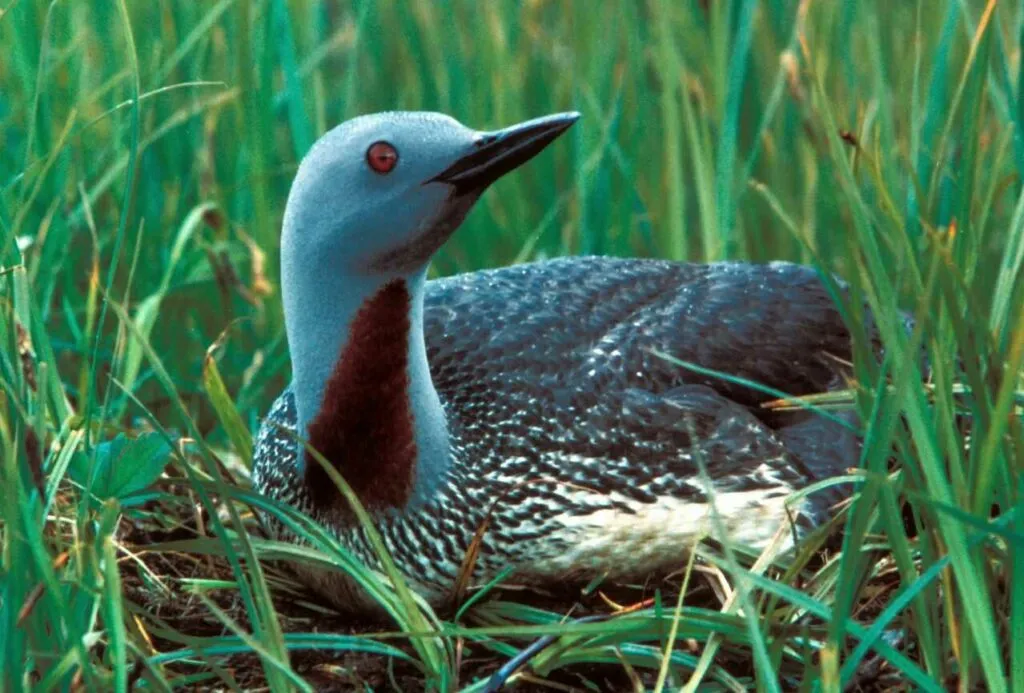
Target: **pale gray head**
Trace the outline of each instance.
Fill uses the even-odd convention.
[[[304,273],[326,264],[345,273],[407,273],[425,266],[433,254],[455,230],[481,192],[495,180],[533,157],[578,119],[577,113],[564,113],[534,120],[495,132],[476,132],[444,114],[423,112],[388,112],[358,117],[341,124],[322,137],[304,159],[298,171],[287,204],[282,241],[282,259],[285,264],[301,263]]]
[[[444,114],[391,112],[357,117],[325,134],[303,160],[289,194],[282,237],[282,289],[300,434],[323,408],[326,382],[338,364],[355,317],[362,307],[386,285],[400,283],[409,294],[410,330],[407,339],[408,398],[413,412],[418,465],[416,495],[424,496],[447,456],[447,432],[443,411],[430,379],[421,325],[425,274],[431,257],[459,225],[475,201],[491,183],[535,156],[579,118],[575,112],[553,115],[492,132],[476,132]],[[374,344],[374,349],[387,350],[388,344]],[[362,357],[384,359],[377,354]]]

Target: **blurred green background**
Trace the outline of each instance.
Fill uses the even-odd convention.
[[[224,329],[231,328],[220,366],[251,425],[288,373],[277,282],[277,241],[282,209],[297,162],[319,134],[352,115],[386,109],[441,110],[480,130],[555,111],[579,109],[584,117],[570,135],[528,167],[496,185],[438,257],[434,271],[448,273],[561,254],[594,253],[696,259],[810,259],[806,245],[816,246],[824,262],[843,272],[852,251],[849,208],[830,155],[821,97],[827,97],[837,127],[853,134],[871,156],[865,192],[879,215],[898,214],[907,233],[948,223],[973,191],[1015,174],[1024,157],[1010,126],[1021,118],[1010,73],[1019,58],[1013,31],[1021,10],[1006,2],[997,12],[996,42],[1013,42],[983,85],[975,146],[988,150],[971,187],[954,176],[963,153],[957,130],[942,132],[977,11],[960,2],[629,2],[315,1],[125,2],[126,17],[116,2],[24,2],[9,3],[0,22],[0,211],[4,265],[19,263],[14,239],[21,243],[38,305],[66,380],[84,388],[87,376],[78,375],[97,316],[90,276],[105,288],[113,268],[112,293],[135,313],[149,298],[151,342],[206,429],[212,424],[198,387],[204,352]],[[162,395],[147,386],[149,371],[137,362],[116,370],[159,417]],[[1013,200],[1001,194],[987,216],[989,225],[1006,221]],[[115,357],[114,329],[104,324],[99,353],[108,363]],[[789,228],[751,181],[763,183],[794,225]],[[932,157],[944,134],[941,163]],[[916,202],[914,180],[926,198]]]

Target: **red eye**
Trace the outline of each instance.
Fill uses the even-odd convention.
[[[383,141],[378,141],[370,146],[366,154],[367,162],[372,170],[380,174],[387,174],[391,172],[397,164],[398,158],[398,152],[390,143]]]

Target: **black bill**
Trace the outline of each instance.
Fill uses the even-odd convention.
[[[426,182],[443,182],[454,186],[461,192],[480,191],[507,173],[518,167],[535,156],[579,119],[580,113],[568,112],[530,120],[498,131],[482,134],[471,151],[457,160],[446,169]]]

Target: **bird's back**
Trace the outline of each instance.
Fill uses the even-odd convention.
[[[788,263],[761,265],[742,263],[688,264],[663,261],[602,258],[569,258],[468,274],[429,282],[425,303],[425,336],[433,378],[466,465],[478,465],[482,483],[542,476],[641,497],[692,490],[697,464],[679,462],[697,444],[717,482],[737,488],[773,484],[757,477],[766,463],[794,489],[809,480],[835,474],[857,462],[853,436],[837,422],[806,413],[771,415],[756,405],[774,397],[761,390],[682,367],[664,356],[748,380],[790,395],[823,392],[841,385],[836,359],[850,359],[850,335],[815,270]]]
[[[836,357],[847,361],[851,351],[850,336],[830,296],[813,268],[787,263],[764,265],[744,263],[685,264],[666,261],[590,257],[561,259],[465,274],[428,282],[423,325],[434,384],[451,414],[470,423],[502,414],[500,402],[527,384],[541,400],[533,404],[541,410],[556,409],[570,401],[588,402],[635,387],[655,395],[688,384],[704,384],[731,401],[751,408],[773,397],[763,391],[683,368],[662,355],[741,378],[793,395],[825,391],[836,384]]]

